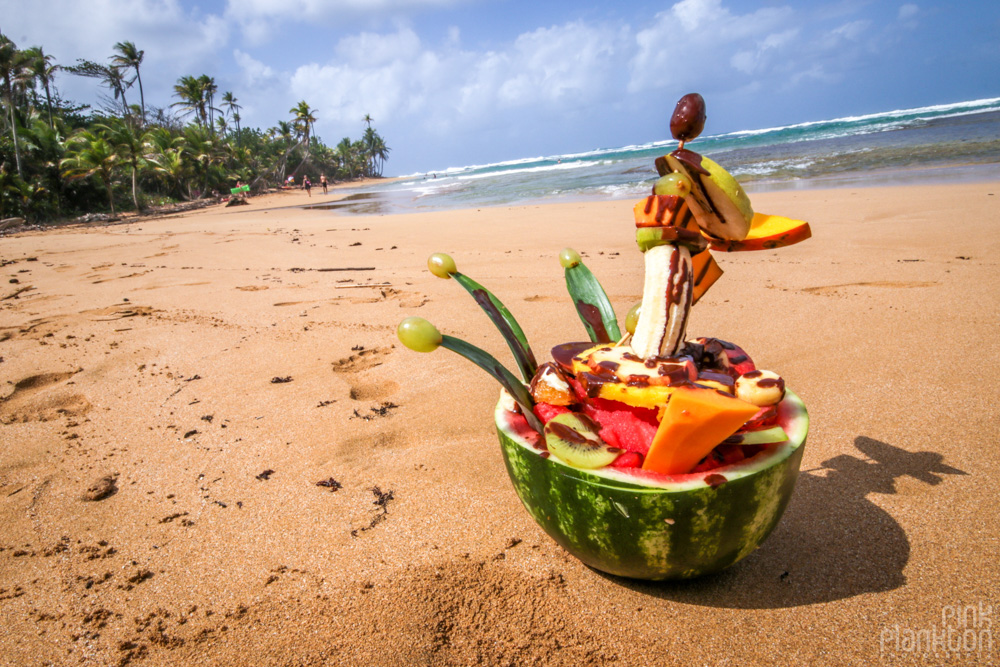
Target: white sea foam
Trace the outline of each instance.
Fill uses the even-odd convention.
[[[505,177],[518,174],[560,171],[589,167],[594,166],[594,163],[578,162],[565,162],[518,169],[508,169],[501,171],[494,171],[460,175],[455,178],[462,180],[476,180],[500,176]]]
[[[699,143],[756,137],[790,131],[816,129],[816,133],[808,135],[808,139],[826,139],[896,129],[907,126],[911,123],[1000,110],[1000,97],[974,100],[827,119],[766,128],[741,130],[715,135],[707,135],[699,139]],[[559,159],[565,164],[579,160],[593,163],[595,159],[607,155],[636,153],[674,145],[673,140],[668,139],[616,147],[606,147],[558,155],[529,157],[496,162],[454,167],[409,175],[407,179],[426,177],[433,174],[439,176],[477,175],[496,173],[521,173],[520,165],[542,163],[536,168],[543,169],[556,165]],[[829,130],[823,131],[823,126],[829,126]]]
[[[790,125],[751,130],[743,130],[707,137],[713,139],[753,136],[796,129],[805,129],[825,125],[861,123],[883,119],[897,119],[910,116],[921,116],[925,114],[934,114],[924,119],[948,117],[945,112],[953,111],[951,115],[983,113],[989,111],[1000,111],[1000,98],[985,98],[985,99],[938,105],[896,110],[856,116],[849,116],[833,119],[804,122]]]

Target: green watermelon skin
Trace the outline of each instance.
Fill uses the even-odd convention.
[[[650,580],[685,579],[720,571],[752,553],[775,528],[794,491],[808,430],[808,415],[801,400],[790,390],[779,408],[778,422],[788,433],[790,439],[740,463],[707,472],[673,476],[625,472],[608,468],[592,471],[570,467],[553,456],[543,456],[516,427],[509,413],[498,403],[495,417],[507,470],[521,502],[543,530],[561,546],[590,567],[618,576]]]

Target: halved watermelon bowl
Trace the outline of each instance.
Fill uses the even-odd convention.
[[[569,466],[544,450],[544,440],[529,428],[523,416],[505,409],[503,399],[496,405],[495,418],[506,467],[521,502],[542,529],[564,549],[592,568],[618,576],[649,580],[686,579],[717,572],[746,557],[763,542],[777,524],[794,491],[810,422],[805,406],[795,393],[788,390],[778,409],[778,422],[790,439],[771,446],[745,461],[704,472],[668,476],[631,469],[584,470]]]

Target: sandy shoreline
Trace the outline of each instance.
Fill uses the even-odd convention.
[[[761,367],[778,370],[809,406],[812,427],[795,496],[779,527],[758,552],[719,576],[687,583],[647,584],[600,575],[562,552],[521,507],[506,476],[490,415],[498,390],[487,376],[446,350],[419,356],[397,343],[395,325],[408,314],[421,316],[508,361],[506,346],[466,293],[424,269],[430,252],[449,251],[461,270],[490,288],[513,310],[540,358],[555,344],[585,337],[566,292],[556,254],[569,244],[581,252],[623,317],[642,290],[642,255],[635,249],[630,200],[363,217],[275,206],[318,200],[300,193],[165,218],[0,237],[0,605],[0,664],[262,664],[409,664],[976,664],[1000,658],[1000,648],[927,657],[905,645],[905,632],[948,627],[947,609],[999,602],[997,513],[1000,412],[992,393],[1000,316],[1000,182],[933,186],[794,191],[752,195],[756,209],[810,220],[814,235],[807,243],[777,251],[716,256],[726,273],[693,312],[689,333],[730,339],[746,348]],[[97,501],[82,499],[101,477],[115,478],[115,493]]]

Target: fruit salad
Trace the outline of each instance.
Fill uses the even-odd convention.
[[[427,263],[434,275],[457,280],[476,300],[505,337],[517,366],[520,378],[484,350],[440,332],[426,320],[409,317],[399,325],[398,336],[407,347],[426,353],[443,346],[467,358],[498,380],[503,388],[494,416],[511,479],[526,509],[554,539],[589,565],[614,574],[653,579],[697,576],[729,566],[755,549],[777,523],[793,488],[809,423],[804,406],[777,372],[757,368],[749,354],[737,344],[711,337],[688,337],[687,326],[691,308],[723,274],[712,253],[780,248],[809,238],[808,223],[754,212],[744,189],[721,165],[684,147],[705,127],[705,102],[699,94],[689,94],[680,99],[669,124],[678,149],[654,161],[659,177],[650,194],[633,205],[637,244],[644,257],[643,298],[625,316],[623,333],[605,291],[574,249],[559,252],[568,290],[589,339],[554,346],[550,360],[538,364],[522,330],[509,310],[487,289],[459,271],[452,257],[437,252]]]

